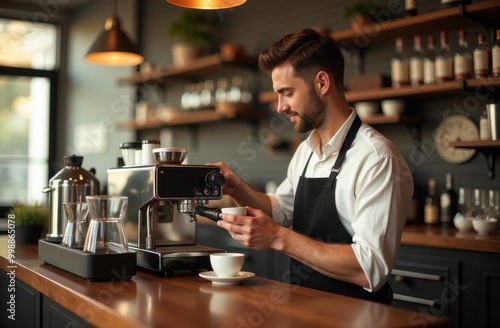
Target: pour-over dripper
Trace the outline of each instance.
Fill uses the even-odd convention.
[[[86,234],[87,219],[88,213],[88,204],[83,202],[64,202],[63,205],[66,215],[67,221],[64,233],[62,238],[61,245],[71,248],[83,248],[84,243]]]

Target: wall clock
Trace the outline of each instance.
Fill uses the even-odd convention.
[[[475,149],[457,148],[449,146],[449,142],[456,141],[471,141],[479,139],[479,133],[478,128],[472,120],[463,115],[452,115],[443,120],[438,126],[435,131],[434,140],[437,152],[447,162],[454,164],[464,163],[473,157],[476,151]]]

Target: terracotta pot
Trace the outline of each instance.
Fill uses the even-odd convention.
[[[364,32],[365,26],[369,23],[373,21],[373,17],[369,15],[360,15],[351,19],[350,24],[351,22],[351,28],[355,31],[360,33]]]
[[[17,225],[15,229],[15,238],[16,244],[36,244],[40,238],[41,233],[44,225],[29,226]]]
[[[236,57],[244,54],[245,50],[244,46],[240,44],[228,42],[220,45],[220,52],[222,56],[225,60],[232,60],[236,58]]]
[[[185,42],[179,42],[172,45],[173,64],[176,66],[180,66],[184,65],[193,59],[199,56],[201,52],[201,48],[197,45],[191,43]]]

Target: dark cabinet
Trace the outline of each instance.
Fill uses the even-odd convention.
[[[43,328],[76,328],[93,327],[87,323],[77,316],[48,297],[43,297]]]
[[[498,309],[500,305],[500,254],[480,252],[402,245],[400,253],[389,282],[394,292],[393,306],[401,307],[415,311],[413,318],[414,322],[419,325],[423,324],[429,315],[439,315],[446,316],[452,319],[453,327],[473,327],[477,328],[498,327],[500,323],[500,313]]]
[[[41,309],[41,299],[42,295],[36,290],[18,279],[15,278],[15,274],[10,275],[6,272],[0,269],[0,301],[2,305],[2,313],[0,317],[0,327],[11,328],[21,328],[40,327]]]
[[[459,300],[460,289],[456,287],[459,285],[460,277],[459,272],[460,260],[456,259],[433,255],[425,255],[407,251],[402,251],[390,278],[390,283],[394,293],[394,299],[392,305],[409,309],[419,314],[414,316],[416,321],[425,320],[425,314],[430,314],[451,317],[455,323],[459,320]]]
[[[7,314],[3,313],[0,317],[0,327],[5,328],[35,328],[39,327],[48,328],[72,328],[93,327],[77,316],[48,297],[45,296],[24,282],[9,275],[4,271],[0,269],[0,301],[2,305],[7,305]]]

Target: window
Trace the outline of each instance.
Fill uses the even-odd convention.
[[[57,26],[47,23],[38,23],[9,19],[0,19],[0,209],[6,210],[16,201],[46,201],[46,195],[42,193],[43,187],[47,186],[49,177],[50,130],[51,114],[55,112],[55,92],[57,77],[57,71],[58,31]]]

